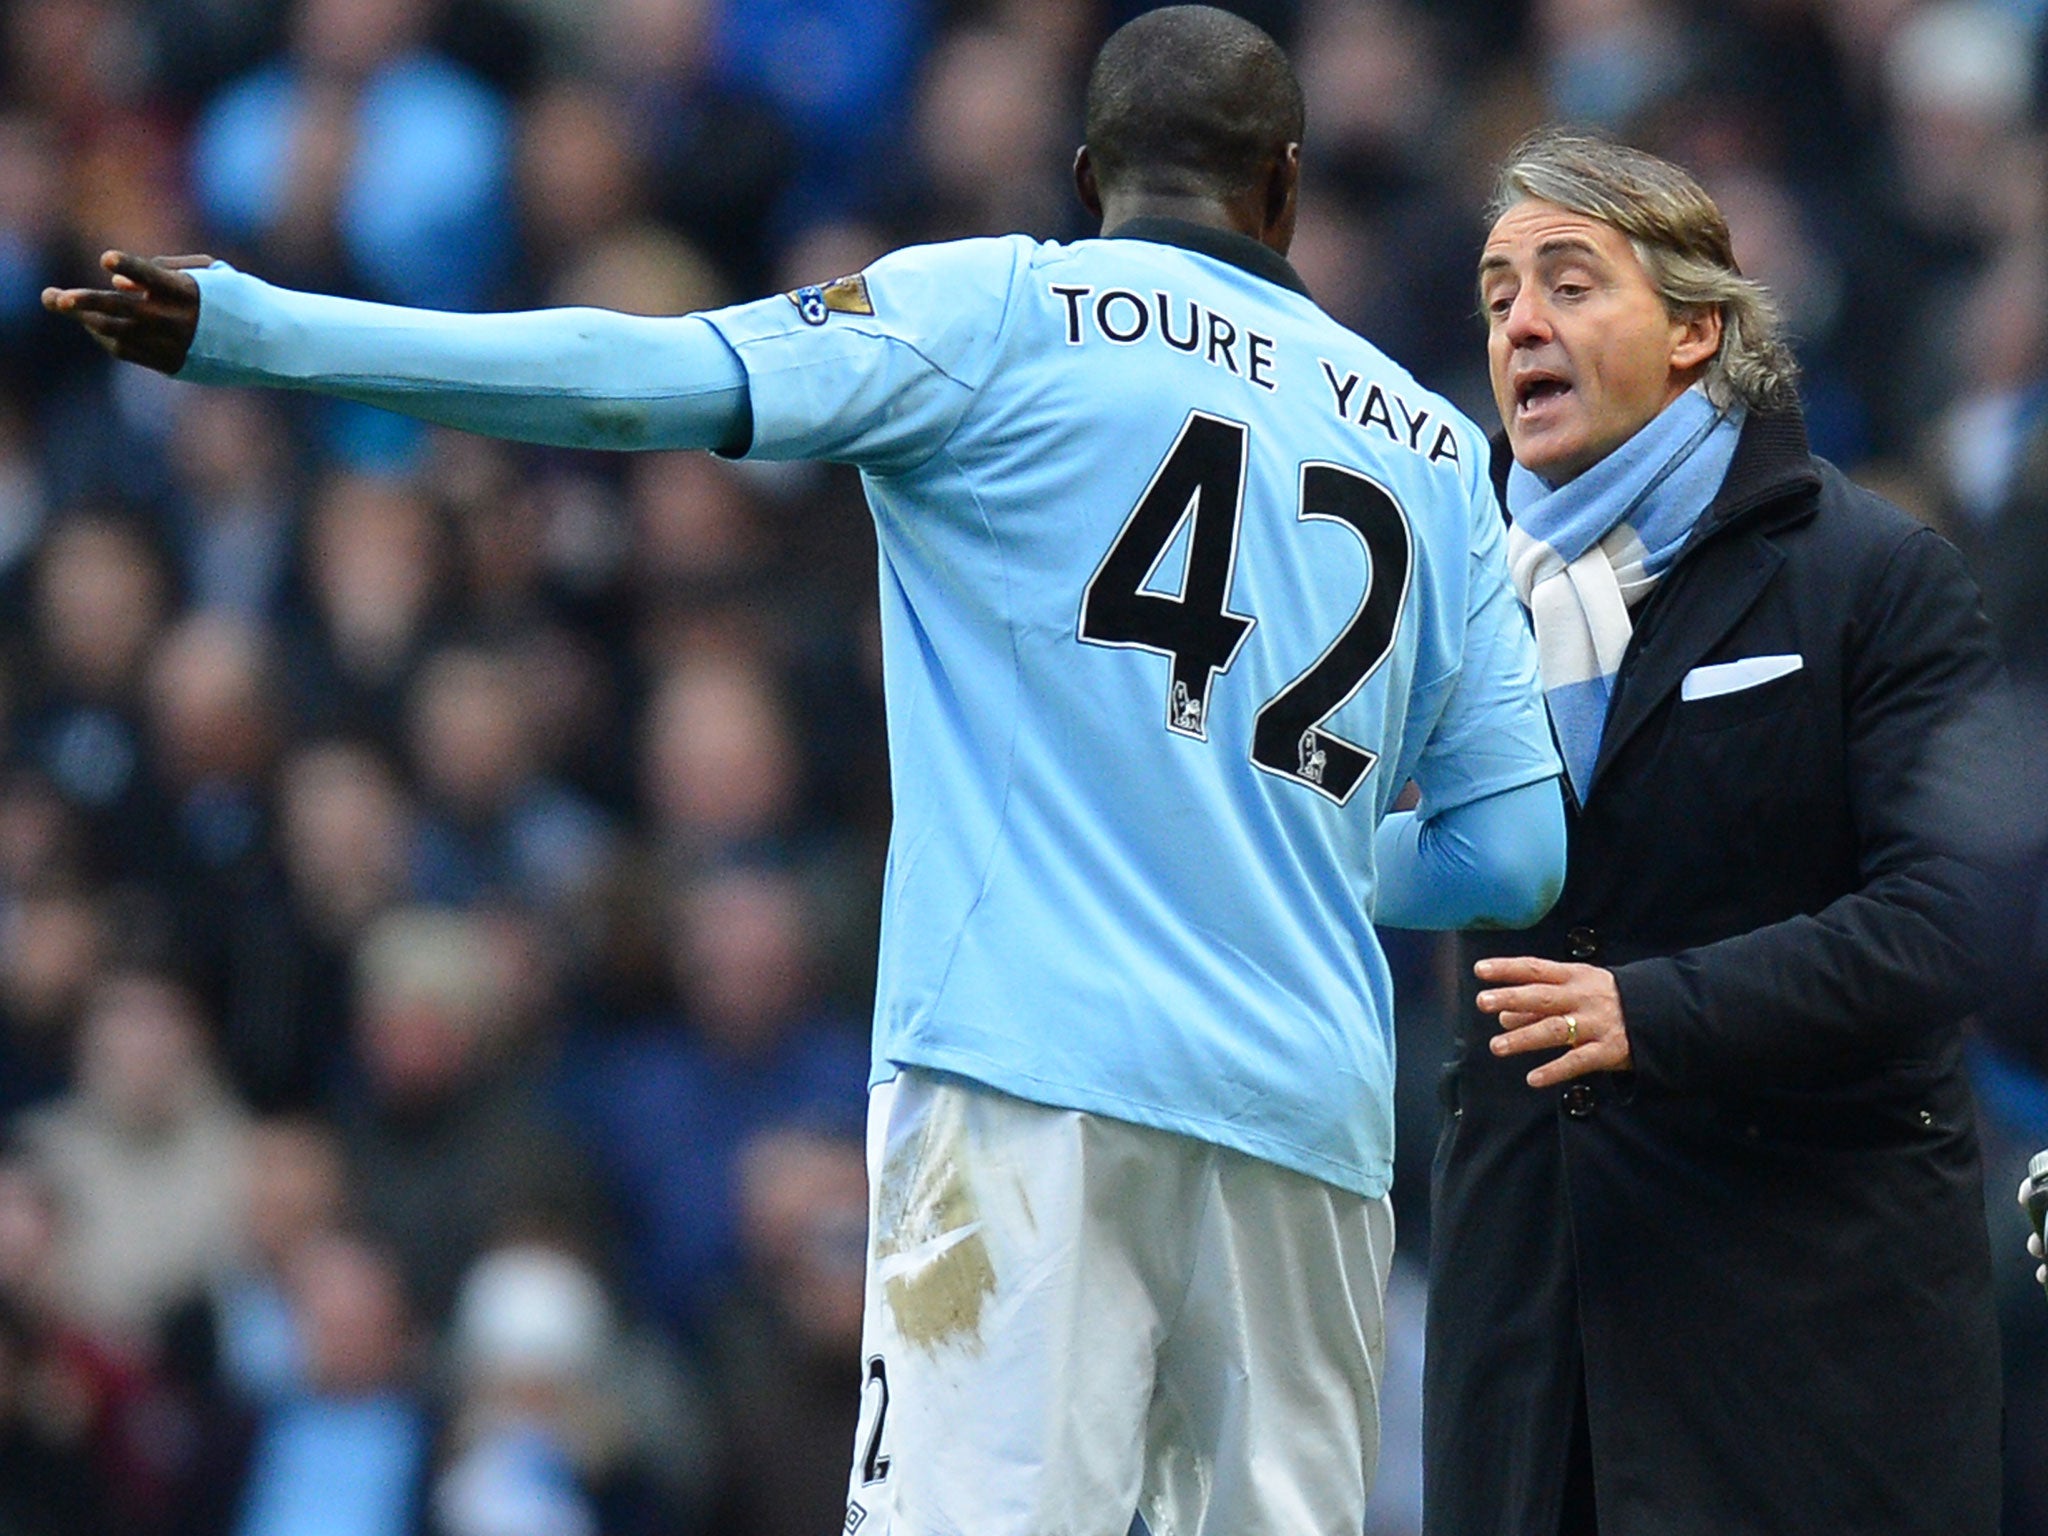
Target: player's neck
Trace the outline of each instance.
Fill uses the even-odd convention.
[[[1102,234],[1114,235],[1120,227],[1137,219],[1166,218],[1231,232],[1273,246],[1264,222],[1252,207],[1211,197],[1146,191],[1135,192],[1103,200]],[[1285,249],[1274,246],[1283,256]]]

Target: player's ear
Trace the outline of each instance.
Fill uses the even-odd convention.
[[[1265,195],[1265,222],[1269,228],[1291,226],[1294,220],[1294,205],[1298,194],[1300,171],[1300,144],[1288,142],[1274,158],[1269,169]]]
[[[1088,147],[1084,144],[1076,152],[1073,167],[1073,178],[1079,200],[1091,216],[1099,220],[1103,213],[1100,191]]]
[[[1287,143],[1270,161],[1259,193],[1261,224],[1259,235],[1260,240],[1282,255],[1286,255],[1292,244],[1297,219],[1300,170],[1300,147],[1298,143]]]

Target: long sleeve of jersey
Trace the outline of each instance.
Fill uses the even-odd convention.
[[[1377,891],[1375,921],[1389,926],[1418,929],[1523,928],[1540,920],[1561,893],[1565,873],[1566,835],[1559,785],[1554,777],[1468,802],[1427,818],[1416,812],[1393,813],[1383,818],[1376,835]]]
[[[752,433],[746,374],[735,353],[715,328],[698,316],[642,317],[586,307],[484,315],[428,311],[294,292],[219,264],[193,273],[202,293],[197,333],[179,378],[202,383],[305,390],[367,403],[439,424],[529,442],[588,449],[712,449],[742,453]]]

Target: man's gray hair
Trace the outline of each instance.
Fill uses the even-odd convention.
[[[1608,224],[1623,233],[1673,317],[1714,307],[1722,314],[1723,341],[1702,378],[1710,398],[1723,409],[1738,401],[1752,408],[1783,407],[1796,401],[1797,365],[1782,338],[1782,322],[1775,302],[1760,284],[1742,275],[1735,261],[1725,216],[1699,183],[1682,168],[1641,150],[1577,130],[1549,127],[1528,135],[1510,154],[1499,172],[1487,216],[1493,222],[1520,201],[1541,200]]]

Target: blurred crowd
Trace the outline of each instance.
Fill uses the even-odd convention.
[[[1087,58],[1139,4],[1078,0],[7,0],[0,4],[0,1530],[12,1536],[813,1536],[838,1524],[858,1398],[866,1011],[888,818],[870,530],[855,480],[835,471],[509,448],[336,403],[205,391],[122,369],[36,307],[42,285],[87,281],[99,250],[208,251],[290,286],[460,310],[575,303],[675,313],[831,279],[904,242],[980,233],[1088,234],[1067,182]],[[1695,169],[1729,213],[1739,257],[1791,316],[1815,448],[1950,534],[1977,562],[2028,704],[2004,763],[2002,995],[1976,1042],[2013,1385],[2009,1531],[2048,1532],[2048,1306],[2032,1285],[2008,1191],[2048,1133],[2048,879],[2048,2],[2016,0],[1267,0],[1236,6],[1290,46],[1308,87],[1311,132],[1296,264],[1323,305],[1489,422],[1473,274],[1491,165],[1521,131],[1553,116],[1605,126]],[[1403,1005],[1401,1240],[1378,1532],[1414,1528],[1418,1271],[1448,975],[1435,942],[1391,934]]]

